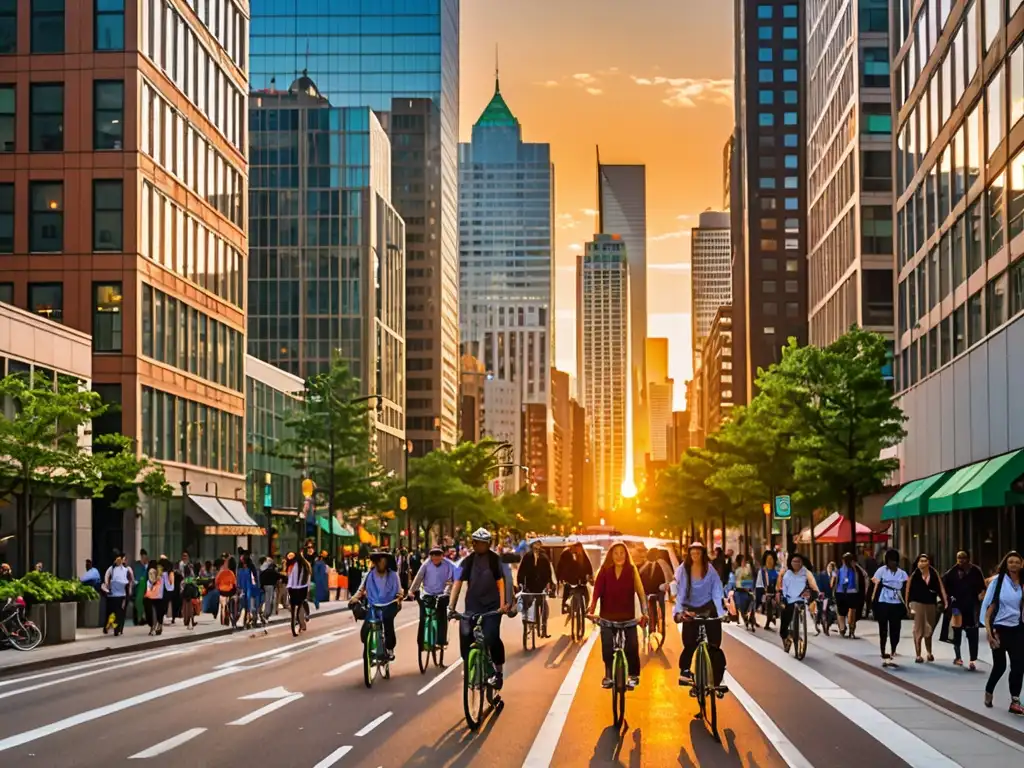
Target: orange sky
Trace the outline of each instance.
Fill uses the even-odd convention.
[[[575,372],[575,256],[594,232],[596,199],[595,145],[600,144],[602,160],[612,163],[643,163],[647,165],[649,335],[670,338],[670,371],[676,381],[676,409],[685,406],[682,382],[691,376],[690,330],[689,233],[700,211],[722,207],[722,149],[732,127],[732,3],[720,0],[494,0],[462,0],[460,136],[468,141],[471,127],[493,93],[495,44],[500,52],[502,93],[523,126],[524,140],[551,143],[556,181],[556,359],[559,369]]]

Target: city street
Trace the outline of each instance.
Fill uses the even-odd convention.
[[[730,626],[724,646],[728,656],[730,693],[718,704],[722,744],[715,743],[701,722],[692,719],[697,703],[675,684],[680,638],[671,626],[664,651],[644,658],[640,687],[627,696],[627,724],[620,733],[611,726],[610,693],[601,689],[600,643],[596,636],[576,645],[563,635],[557,602],[552,601],[552,637],[530,653],[522,651],[520,619],[503,621],[503,636],[508,653],[502,710],[492,713],[476,735],[467,730],[461,709],[461,662],[420,675],[414,656],[416,607],[408,602],[396,621],[399,642],[391,679],[363,688],[357,625],[347,613],[312,622],[308,634],[294,640],[284,625],[257,639],[240,634],[0,679],[0,751],[6,764],[38,763],[49,766],[99,766],[130,759],[182,759],[198,765],[226,765],[247,754],[264,766],[529,766],[624,765],[852,767],[966,764],[942,752],[945,742],[958,740],[975,755],[994,760],[1020,759],[1021,745],[908,694],[836,655],[836,645],[870,654],[871,641],[813,637],[806,663],[783,655],[776,635],[761,632],[753,636]],[[914,729],[930,717],[928,728],[956,739],[921,738]]]

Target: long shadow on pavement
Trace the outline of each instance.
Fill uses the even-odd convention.
[[[621,765],[619,758],[622,750],[625,737],[629,730],[627,722],[620,727],[610,725],[604,728],[597,742],[589,766]]]
[[[685,768],[758,768],[759,765],[752,753],[748,751],[745,759],[741,756],[736,744],[736,735],[732,729],[725,729],[719,733],[723,743],[716,743],[702,720],[695,718],[690,723],[690,744],[693,750],[693,757],[689,754],[685,745],[680,748],[678,763]]]

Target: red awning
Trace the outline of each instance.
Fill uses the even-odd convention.
[[[844,516],[836,514],[835,519],[825,531],[819,534],[816,529],[815,534],[816,543],[827,544],[842,544],[850,541],[850,524]],[[868,526],[860,522],[856,524],[857,535],[856,539],[857,543],[885,543],[888,539],[888,528],[878,531],[874,531]]]

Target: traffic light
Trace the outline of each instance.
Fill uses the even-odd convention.
[[[763,512],[765,516],[767,516],[771,515],[771,504],[767,502],[763,503]]]
[[[399,503],[399,507],[402,512],[408,510],[408,498],[404,495],[400,497]]]

